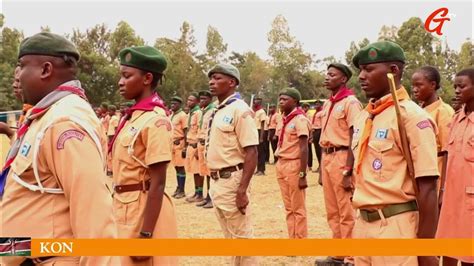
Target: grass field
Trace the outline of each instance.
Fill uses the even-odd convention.
[[[252,216],[255,238],[270,238],[281,239],[288,238],[284,207],[276,177],[275,166],[267,164],[266,176],[254,176],[251,185],[251,200]],[[184,199],[174,200],[176,210],[178,225],[178,232],[179,238],[224,238],[214,213],[214,209],[204,209],[186,202]],[[308,180],[308,185],[306,197],[306,206],[307,210],[309,238],[330,238],[331,234],[326,221],[326,215],[322,187],[317,184],[318,175],[315,173],[309,173]],[[259,263],[262,265],[314,265],[314,262],[317,257],[259,257]],[[229,262],[227,257],[180,257],[180,265],[222,265]],[[169,194],[173,193],[176,187],[176,181],[174,169],[170,166],[168,171],[167,186],[166,190]],[[186,183],[186,192],[191,196],[194,192],[194,185],[193,178],[188,175]]]

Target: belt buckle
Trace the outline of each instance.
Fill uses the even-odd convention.
[[[230,178],[232,174],[233,173],[229,170],[225,170],[227,171],[219,171],[219,178],[226,179]]]
[[[210,175],[213,180],[218,180],[219,179],[218,172],[211,172]]]
[[[362,218],[364,221],[369,222],[368,219],[369,221],[368,216],[368,211],[362,210],[360,210],[360,214]]]

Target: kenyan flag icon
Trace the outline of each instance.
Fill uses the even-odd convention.
[[[0,256],[31,256],[31,238],[0,238]]]

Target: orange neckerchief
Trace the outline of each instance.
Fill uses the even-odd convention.
[[[20,116],[17,124],[18,126],[19,128],[23,122],[24,122],[27,111],[31,109],[33,106],[29,104],[23,104],[22,114]]]
[[[358,156],[358,162],[356,168],[356,172],[360,174],[360,170],[364,156],[366,150],[368,145],[370,135],[372,130],[373,120],[375,116],[381,113],[386,109],[394,104],[393,98],[390,94],[388,97],[374,102],[372,101],[367,105],[365,109],[369,114],[369,116],[366,121],[360,142],[360,146]],[[399,101],[405,100],[410,98],[407,92],[403,86],[396,91],[397,97]]]

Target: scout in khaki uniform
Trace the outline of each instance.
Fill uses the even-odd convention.
[[[162,53],[155,48],[149,46],[128,47],[119,52],[121,78],[118,83],[120,94],[127,100],[135,100],[135,104],[128,109],[119,126],[109,148],[112,152],[114,192],[113,201],[113,213],[118,226],[118,238],[177,238],[176,218],[173,204],[170,197],[165,193],[166,170],[172,154],[172,126],[163,102],[155,90],[162,77],[167,65],[166,60]],[[177,264],[177,257],[149,257],[135,256],[133,257],[120,257],[122,265],[164,265]]]
[[[175,167],[177,178],[177,187],[172,197],[177,199],[185,197],[185,182],[186,178],[185,163],[185,157],[183,153],[185,149],[185,137],[187,129],[188,119],[187,115],[181,108],[181,106],[183,101],[180,97],[176,96],[171,99],[171,108],[172,112],[171,120],[173,127],[173,140],[172,159],[172,163]]]
[[[266,114],[265,111],[262,106],[262,98],[258,97],[254,99],[253,104],[253,110],[255,113],[255,118],[254,118],[256,126],[258,131],[259,137],[258,156],[257,171],[255,175],[257,176],[261,176],[265,175],[265,159],[264,134],[264,130],[266,118]]]
[[[186,136],[186,172],[192,174],[194,178],[195,192],[193,196],[186,198],[186,201],[190,203],[195,202],[201,202],[203,199],[203,188],[204,178],[200,174],[198,151],[198,140],[199,126],[202,115],[202,112],[199,106],[199,95],[196,93],[192,93],[188,98],[187,102],[187,106],[190,108],[190,112],[188,116],[188,130]]]
[[[251,223],[251,216],[249,206],[249,184],[257,164],[257,145],[259,144],[258,135],[252,111],[246,103],[237,97],[235,90],[240,81],[240,73],[234,66],[225,64],[218,64],[208,72],[210,92],[218,98],[219,104],[209,120],[210,127],[206,150],[208,166],[211,171],[211,183],[210,194],[216,211],[216,215],[226,238],[239,239],[253,238],[253,227]],[[257,261],[255,257],[232,257],[231,265],[256,265]]]
[[[116,238],[116,228],[111,211],[112,205],[111,196],[106,186],[105,166],[106,162],[106,137],[99,121],[88,102],[79,81],[75,79],[79,55],[74,45],[64,37],[51,33],[44,32],[22,40],[19,51],[20,80],[25,102],[35,106],[27,112],[27,116],[17,133],[17,137],[9,153],[0,178],[0,197],[3,195],[0,205],[1,220],[1,236],[28,236],[34,238]],[[33,264],[50,265],[100,265],[119,264],[108,257],[40,257],[28,262]],[[4,257],[3,262],[7,265],[20,265],[25,257]]]
[[[335,63],[328,66],[325,82],[326,88],[331,91],[330,100],[324,103],[321,117],[322,125],[320,144],[322,148],[321,177],[323,185],[324,196],[327,215],[327,220],[333,234],[333,238],[351,238],[355,217],[355,212],[351,205],[351,201],[353,186],[352,174],[353,162],[353,156],[349,149],[352,124],[355,118],[363,107],[350,89],[345,86],[353,74],[346,65]],[[342,263],[344,257],[328,257],[327,260],[321,262]]]
[[[452,119],[454,112],[453,108],[449,104],[444,103],[442,99],[438,97],[437,92],[440,88],[440,75],[437,69],[431,66],[426,66],[416,70],[412,77],[412,90],[415,97],[423,109],[427,111],[435,122],[438,129],[437,139],[438,161],[438,167],[440,174],[442,173],[443,157],[446,156],[444,152],[447,144],[449,130],[448,125]],[[440,188],[440,183],[438,179],[438,188]]]
[[[312,142],[312,140],[310,143],[310,137],[312,134],[312,132],[310,132],[310,134],[308,137],[308,156],[307,163],[309,172],[310,171],[312,170],[313,162]],[[305,112],[305,116],[310,120],[308,121],[312,121],[313,117],[316,114],[311,115],[309,112],[310,106],[308,103],[303,103],[301,106],[302,110]]]
[[[308,138],[311,130],[310,121],[307,119],[306,114],[298,105],[301,98],[299,91],[293,88],[288,88],[281,91],[279,95],[279,102],[284,114],[282,130],[280,134],[276,155],[278,159],[276,166],[278,181],[286,212],[286,219],[288,230],[289,238],[296,239],[307,238],[308,233],[305,200],[305,190],[307,187],[306,173],[308,156]]]
[[[370,100],[365,110],[359,114],[354,123],[352,147],[355,158],[355,189],[352,203],[358,213],[353,232],[353,238],[434,238],[438,215],[436,185],[436,180],[439,175],[437,164],[436,126],[427,113],[411,100],[400,80],[403,72],[405,57],[402,48],[393,42],[383,41],[370,44],[359,51],[353,59],[354,65],[360,69],[359,80],[361,86]],[[419,265],[437,265],[437,257],[416,257],[398,256],[396,257],[355,257],[355,265]],[[400,128],[404,127],[406,134],[402,135],[397,124],[398,120],[386,73],[393,73],[400,110]],[[414,169],[412,177],[410,174],[409,168]],[[406,137],[407,143],[402,139]]]
[[[474,68],[468,68],[457,73],[454,82],[455,94],[458,101],[465,106],[454,117],[451,123],[451,130],[448,137],[448,143],[446,147],[448,154],[447,176],[444,187],[445,189],[436,236],[438,238],[453,238],[474,239],[474,111]],[[453,258],[443,257],[443,266],[453,266],[457,265],[457,260],[461,261],[463,266],[472,265],[474,262],[474,256],[461,256]]]
[[[207,188],[207,195],[205,199],[200,202],[196,204],[196,206],[206,208],[211,208],[213,207],[209,192],[210,186],[210,171],[207,165],[207,161],[205,157],[205,144],[208,133],[208,127],[210,118],[215,108],[215,104],[211,102],[213,97],[210,91],[200,91],[199,94],[200,102],[200,106],[202,109],[202,115],[199,123],[198,144],[198,150],[199,166],[200,176],[206,178]]]
[[[272,151],[274,156],[274,160],[273,163],[277,162],[278,158],[275,154],[277,148],[278,140],[278,136],[276,133],[276,129],[277,125],[282,119],[282,117],[280,113],[276,111],[276,105],[272,103],[269,107],[269,121],[268,130],[269,128],[268,135],[268,139],[271,145]]]

